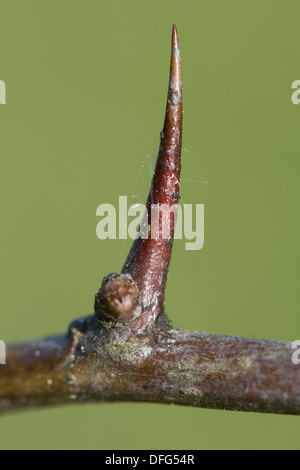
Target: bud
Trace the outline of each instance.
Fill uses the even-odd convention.
[[[98,293],[95,297],[95,312],[99,320],[104,321],[109,321],[117,323],[126,323],[135,320],[141,313],[141,302],[139,292],[137,285],[129,274],[121,274],[113,273],[103,279],[102,285]]]

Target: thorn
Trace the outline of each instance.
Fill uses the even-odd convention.
[[[179,200],[179,192],[181,165],[182,125],[183,108],[182,101],[182,74],[180,48],[176,26],[173,24],[169,87],[164,125],[161,134],[160,147],[155,170],[147,202],[147,219],[148,235],[145,239],[137,238],[134,242],[122,272],[130,274],[138,286],[141,296],[143,312],[140,318],[136,320],[139,329],[143,329],[155,321],[158,317],[164,313],[164,303],[165,289],[173,245],[169,240],[174,238],[176,208]],[[159,204],[161,213],[158,223],[161,235],[163,231],[163,221],[170,219],[170,230],[167,237],[157,236],[154,225],[157,229],[157,221],[151,212],[152,204]]]

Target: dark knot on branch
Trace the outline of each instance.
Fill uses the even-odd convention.
[[[120,323],[125,323],[133,321],[140,316],[142,310],[139,290],[137,285],[133,280],[130,274],[122,274],[112,273],[103,279],[102,285],[98,293],[95,297],[95,313],[100,321]]]

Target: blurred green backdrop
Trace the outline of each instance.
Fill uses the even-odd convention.
[[[96,238],[96,208],[101,202],[118,203],[118,195],[128,195],[130,203],[145,201],[157,150],[165,106],[169,65],[171,26],[176,22],[181,42],[184,73],[184,136],[182,202],[205,204],[205,246],[200,252],[184,251],[184,241],[177,241],[167,290],[167,308],[174,325],[193,330],[290,341],[300,338],[298,290],[299,278],[299,146],[300,108],[291,103],[291,83],[300,77],[298,53],[300,5],[298,1],[260,0],[166,1],[24,0],[0,0],[0,77],[7,85],[7,104],[0,107],[1,147],[0,195],[1,205],[0,259],[1,309],[0,338],[8,343],[65,331],[71,319],[92,312],[93,298],[104,275],[119,270],[130,247],[131,241],[101,241]],[[0,418],[0,447],[4,449],[88,448],[109,449],[298,448],[299,419],[292,417],[269,416],[144,404],[104,404],[92,406],[77,406],[16,414]]]

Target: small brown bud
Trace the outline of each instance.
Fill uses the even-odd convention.
[[[137,285],[129,274],[121,274],[113,273],[103,279],[102,285],[99,291],[95,298],[95,310],[96,314],[100,320],[105,321],[122,322],[124,323],[129,322],[137,318],[141,313],[141,304],[139,292]]]

